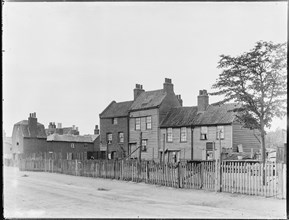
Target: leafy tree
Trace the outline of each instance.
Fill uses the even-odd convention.
[[[221,58],[218,64],[218,68],[222,69],[222,72],[212,88],[219,90],[216,92],[210,93],[210,95],[224,95],[224,100],[220,101],[219,104],[233,100],[240,104],[234,111],[238,112],[237,117],[244,127],[259,130],[261,135],[262,155],[263,162],[265,163],[265,127],[269,128],[274,116],[282,118],[286,115],[286,110],[287,78],[287,43],[277,44],[270,42],[258,41],[253,49],[238,56],[220,55]]]

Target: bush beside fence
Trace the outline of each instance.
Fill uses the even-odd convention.
[[[97,178],[105,178],[137,182],[142,182],[178,188],[201,189],[233,193],[237,193],[270,197],[286,198],[286,165],[277,163],[266,163],[264,167],[262,163],[251,163],[229,162],[223,161],[222,163],[215,161],[195,161],[163,164],[150,161],[124,160],[56,160],[48,159],[44,160],[30,159],[21,159],[19,165],[20,171],[40,171],[66,174],[70,175],[83,176]],[[265,169],[265,184],[264,186],[262,180],[263,174],[263,169]]]

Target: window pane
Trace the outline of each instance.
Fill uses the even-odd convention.
[[[187,136],[186,127],[182,127],[181,130],[181,141],[184,142],[186,141]]]
[[[136,118],[135,121],[135,130],[140,130],[140,121],[141,123],[140,118]]]
[[[151,116],[147,116],[146,119],[146,129],[151,129],[152,126],[151,121]]]
[[[167,140],[168,142],[172,142],[173,140],[172,128],[168,128],[167,131]]]

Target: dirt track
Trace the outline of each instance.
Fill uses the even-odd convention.
[[[15,217],[19,218],[28,217],[39,217],[44,218],[57,217],[61,218],[100,217],[147,217],[194,218],[276,218],[285,218],[285,210],[286,204],[284,200],[223,193],[217,193],[198,190],[177,189],[152,185],[113,180],[71,176],[67,175],[36,172],[21,172],[14,168],[4,168],[4,216],[8,218]]]

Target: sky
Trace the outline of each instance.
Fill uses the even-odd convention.
[[[211,88],[221,72],[217,67],[221,54],[234,56],[250,50],[260,40],[281,43],[287,41],[287,2],[137,2],[43,2],[33,3],[5,2],[3,8],[3,82],[3,127],[7,136],[11,136],[14,124],[29,117],[29,113],[35,112],[39,122],[47,127],[49,122],[62,123],[62,127],[77,126],[81,134],[92,134],[95,125],[99,124],[99,115],[113,99],[117,102],[132,100],[135,84],[142,84],[145,91],[163,89],[164,78],[172,78],[175,94],[181,94],[184,106],[193,106],[197,104],[197,97],[199,90],[206,89],[211,92]],[[278,127],[287,128],[286,118],[273,121],[271,131]],[[219,101],[222,97],[210,96],[210,104]]]

